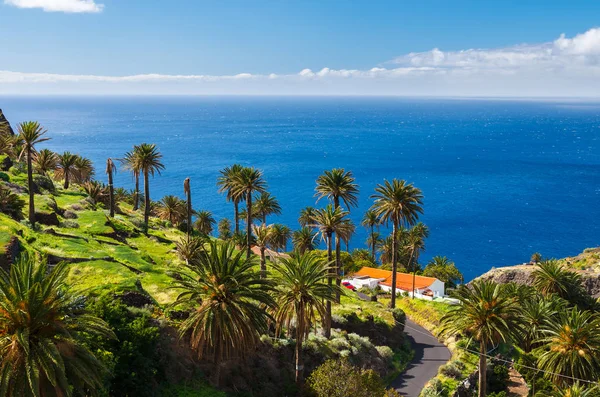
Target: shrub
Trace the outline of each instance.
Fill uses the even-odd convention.
[[[78,215],[74,212],[70,210],[66,210],[63,214],[63,217],[66,219],[77,219],[78,217]]]
[[[393,350],[388,346],[377,346],[376,349],[381,357],[385,360],[388,365],[392,362],[394,354]]]
[[[454,362],[449,363],[440,367],[440,373],[444,375],[445,376],[456,379],[460,379],[462,376],[462,371],[456,366]]]
[[[444,388],[442,382],[437,378],[433,378],[429,383],[422,391],[420,395],[420,397],[439,397],[444,395]]]
[[[79,224],[77,222],[70,220],[66,220],[62,222],[61,222],[59,226],[63,228],[79,228]]]
[[[371,370],[363,370],[352,365],[346,360],[327,360],[326,362],[314,370],[309,377],[307,383],[312,392],[318,397],[345,397],[349,396],[358,397],[385,397],[386,391],[383,382],[377,373]]]
[[[23,171],[18,166],[14,165],[15,166],[10,167],[9,171],[12,175],[16,176],[20,175]]]
[[[4,172],[0,172],[0,180],[2,180],[6,182],[9,182],[10,180],[10,178],[8,174]]]
[[[505,391],[502,391],[498,392],[493,392],[489,394],[488,393],[488,397],[508,397],[507,393]]]
[[[38,190],[43,189],[50,192],[55,192],[55,187],[53,182],[49,177],[42,175],[35,175],[34,174],[33,179],[34,184],[38,187]]]
[[[19,220],[23,218],[22,211],[26,204],[24,200],[20,198],[17,194],[12,193],[9,189],[4,187],[5,186],[0,186],[0,212],[4,213],[16,220]]]
[[[504,365],[500,364],[493,364],[491,370],[487,374],[487,388],[490,393],[496,392],[500,392],[506,390],[506,386],[508,382],[509,378],[509,368]]]

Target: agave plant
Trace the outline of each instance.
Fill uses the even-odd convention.
[[[10,275],[0,269],[0,370],[0,395],[9,397],[30,396],[72,396],[76,392],[80,395],[87,395],[102,388],[104,368],[87,346],[84,340],[87,334],[105,338],[115,338],[114,334],[102,320],[89,315],[85,312],[82,300],[70,293],[66,286],[68,268],[66,264],[59,264],[49,271],[44,263],[36,263],[33,257],[24,254],[11,268]]]
[[[4,213],[8,215],[14,219],[19,220],[23,218],[22,210],[25,206],[25,201],[20,198],[17,194],[15,194],[10,190],[4,186],[0,185],[0,212]]]
[[[96,205],[100,202],[105,198],[107,194],[106,190],[106,186],[101,183],[97,181],[86,181],[82,186],[88,197],[94,209],[95,209]]]

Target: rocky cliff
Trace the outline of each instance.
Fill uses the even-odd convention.
[[[600,247],[586,250],[577,256],[565,258],[561,260],[568,268],[581,274],[582,278],[582,284],[586,291],[596,298],[600,298]],[[535,268],[534,264],[524,264],[513,266],[494,268],[478,277],[478,279],[490,279],[498,283],[505,283],[514,282],[518,284],[522,284],[531,285],[533,281],[532,273]]]
[[[0,133],[3,133],[5,129],[9,134],[14,135],[15,135],[14,131],[11,126],[10,124],[4,115],[2,111],[2,109],[0,109]]]

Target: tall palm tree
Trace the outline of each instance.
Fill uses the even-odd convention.
[[[56,169],[57,163],[57,158],[56,153],[48,149],[43,149],[34,154],[33,163],[35,171],[42,175],[46,176],[48,172]]]
[[[591,381],[596,381],[600,375],[600,322],[599,314],[588,311],[581,311],[576,308],[563,310],[556,316],[548,318],[541,331],[543,335],[540,342],[547,345],[540,348],[541,354],[538,360],[538,367],[548,372],[549,377],[555,385],[562,387],[573,384],[573,378]]]
[[[421,251],[423,251],[425,247],[425,240],[429,235],[429,230],[427,226],[420,222],[419,222],[409,230],[406,248],[411,252],[407,266],[407,269],[411,269],[411,263],[414,259],[414,264],[412,267],[413,278],[412,287],[412,298],[415,299],[415,288],[416,276],[418,261],[419,256]]]
[[[27,158],[27,165],[29,200],[29,220],[33,227],[35,225],[35,211],[34,194],[33,171],[33,156],[36,151],[35,146],[38,144],[49,140],[49,138],[44,137],[46,130],[36,121],[22,122],[17,126],[18,132],[18,137],[23,143],[22,151],[19,157],[21,157],[25,154]]]
[[[333,203],[335,208],[340,208],[340,200],[344,203],[348,210],[358,205],[358,186],[355,182],[355,179],[351,171],[346,171],[342,168],[335,168],[325,172],[318,177],[316,182],[315,195],[318,201],[322,198],[329,198]],[[336,234],[335,246],[336,252],[336,267],[338,276],[341,274],[341,255],[340,250],[341,237]],[[338,278],[336,282],[339,286],[342,279]],[[349,224],[346,230],[349,231]],[[347,233],[348,237],[352,233]]]
[[[294,249],[298,251],[303,254],[307,251],[311,251],[315,249],[315,239],[317,234],[311,227],[305,226],[298,230],[293,232],[292,237],[292,242],[294,246]]]
[[[290,229],[286,226],[281,224],[272,224],[271,227],[272,238],[271,239],[271,244],[276,251],[280,250],[285,251],[287,250],[287,241],[291,238],[292,234]]]
[[[316,211],[314,207],[309,206],[304,208],[300,211],[300,215],[298,219],[299,224],[303,227],[310,225],[314,223],[313,217]]]
[[[486,363],[487,347],[492,344],[513,339],[520,331],[521,326],[520,319],[520,307],[516,298],[507,295],[502,285],[489,281],[475,280],[470,287],[461,286],[453,292],[452,296],[459,300],[459,304],[452,307],[449,312],[441,318],[441,329],[443,334],[448,335],[461,334],[479,342],[479,384],[478,397],[486,397]]]
[[[156,173],[160,175],[160,173],[165,167],[161,160],[163,156],[162,155],[155,144],[142,143],[134,149],[136,160],[140,170],[140,172],[144,177],[144,198],[145,202],[144,215],[144,221],[146,229],[148,228],[150,209],[150,201],[149,178],[150,175],[154,176]]]
[[[288,259],[284,258],[273,264],[276,288],[274,293],[277,304],[274,316],[276,324],[276,333],[279,334],[284,328],[289,330],[294,323],[296,344],[295,349],[296,373],[296,381],[300,387],[303,380],[303,370],[302,347],[304,339],[317,320],[317,316],[326,317],[326,301],[330,304],[335,298],[337,287],[324,282],[330,271],[329,264],[318,257],[313,253],[309,252],[301,255],[296,255]]]
[[[376,231],[368,236],[367,241],[367,246],[371,247],[371,259],[373,263],[377,263],[377,258],[376,254],[378,250],[378,246],[379,247],[383,244],[383,239],[380,232]]]
[[[123,158],[118,160],[123,164],[124,168],[132,172],[135,180],[135,186],[133,196],[133,210],[137,211],[139,207],[140,195],[139,184],[139,180],[141,169],[137,160],[136,153],[136,146],[134,146],[134,151],[126,152]]]
[[[187,206],[186,210],[186,214],[187,226],[186,224],[187,237],[190,238],[192,229],[192,214],[193,212],[192,207],[191,196],[190,181],[189,177],[184,180],[184,193],[186,196],[186,202]]]
[[[114,217],[115,211],[115,200],[113,180],[113,174],[116,173],[117,169],[115,164],[111,158],[108,158],[106,165],[106,172],[108,176],[109,199],[110,213],[110,217]]]
[[[376,187],[375,194],[370,197],[376,200],[371,208],[382,222],[387,223],[392,222],[392,293],[390,307],[395,308],[396,295],[397,261],[397,230],[401,224],[408,225],[412,225],[416,223],[419,214],[423,212],[422,205],[422,195],[421,190],[403,180],[392,179],[392,182],[386,181]]]
[[[236,253],[233,244],[211,241],[208,249],[202,251],[185,266],[186,271],[179,272],[175,284],[183,291],[178,297],[174,304],[198,305],[187,320],[180,325],[180,334],[183,338],[189,331],[191,347],[197,352],[199,358],[210,355],[215,365],[213,380],[215,384],[219,385],[221,362],[238,355],[243,355],[255,347],[260,342],[260,335],[267,332],[270,318],[266,310],[275,307],[271,293],[273,286],[272,282],[261,278],[253,269],[256,263],[252,257],[244,259],[242,252]]]
[[[76,165],[77,155],[67,151],[62,154],[58,154],[57,172],[55,174],[55,179],[64,179],[64,183],[63,185],[64,189],[69,189],[70,180],[71,176],[76,172]]]
[[[280,205],[277,199],[268,192],[262,192],[256,199],[254,205],[253,212],[257,218],[261,219],[264,226],[266,223],[266,217],[270,215],[280,215],[282,210]]]
[[[336,233],[343,228],[345,223],[348,212],[341,209],[340,207],[335,208],[330,204],[323,209],[316,210],[312,221],[315,222],[311,227],[316,227],[321,235],[322,239],[326,241],[327,247],[327,254],[328,262],[332,263],[332,238],[334,233]],[[331,303],[329,300],[326,304],[326,315],[324,319],[324,332],[326,337],[329,338],[331,334]],[[337,264],[334,268],[330,268],[328,283],[329,285],[333,284],[333,279],[336,275],[337,269]]]
[[[349,244],[350,240],[353,235],[354,235],[356,230],[356,226],[355,225],[351,219],[347,219],[346,222],[345,227],[340,232],[338,236],[344,243],[346,247],[346,252],[350,253]]]
[[[176,225],[183,221],[186,216],[186,206],[183,200],[178,197],[171,195],[167,195],[161,199],[159,206],[158,213],[159,218],[164,220],[168,220],[171,224]]]
[[[369,241],[371,249],[373,261],[376,261],[376,244],[377,240],[375,237],[376,229],[375,231],[376,226],[378,228],[381,223],[380,219],[374,211],[370,209],[366,211],[362,220],[361,225],[370,230],[370,239]]]
[[[253,167],[243,167],[239,172],[235,174],[233,178],[232,195],[234,197],[245,197],[246,201],[246,210],[247,214],[246,221],[246,238],[247,236],[246,253],[248,259],[251,254],[251,239],[252,235],[251,230],[253,216],[252,213],[252,197],[255,192],[260,193],[265,192],[267,185],[263,177],[262,171],[259,170]]]
[[[196,222],[195,220],[194,226],[201,234],[207,236],[212,233],[215,222],[216,222],[211,212],[207,210],[201,210],[195,212],[196,218]]]
[[[0,362],[0,394],[7,397],[30,396],[72,396],[74,391],[85,395],[87,389],[102,389],[105,370],[84,342],[85,335],[113,339],[114,335],[103,321],[86,313],[82,307],[81,300],[66,288],[68,266],[64,263],[59,264],[49,270],[45,263],[37,263],[33,257],[24,254],[12,267],[9,275],[0,268],[0,354],[3,358]]]
[[[234,194],[234,181],[237,175],[241,172],[244,167],[239,164],[234,164],[233,166],[227,167],[220,171],[220,175],[217,180],[217,185],[219,188],[219,193],[226,193],[227,201],[231,201],[234,205],[234,216],[235,228],[234,232],[235,234],[239,233],[239,203],[244,200],[244,196]]]
[[[232,237],[231,228],[231,223],[229,219],[225,218],[224,218],[219,221],[218,226],[218,234],[219,238],[223,240],[227,240],[231,238]]]
[[[264,225],[253,225],[252,229],[255,239],[255,245],[259,247],[260,251],[260,259],[261,277],[265,279],[267,275],[266,260],[265,251],[268,246],[272,243],[273,236],[273,229],[271,226],[267,226],[263,224]]]

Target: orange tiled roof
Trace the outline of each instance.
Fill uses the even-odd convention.
[[[382,279],[381,284],[392,287],[392,271],[368,267],[364,267],[354,274],[356,276],[366,276],[371,278]],[[405,291],[410,291],[412,288],[413,278],[412,274],[397,272],[396,279],[396,287]],[[429,287],[438,279],[434,278],[416,275],[415,278],[415,289],[421,289]]]

